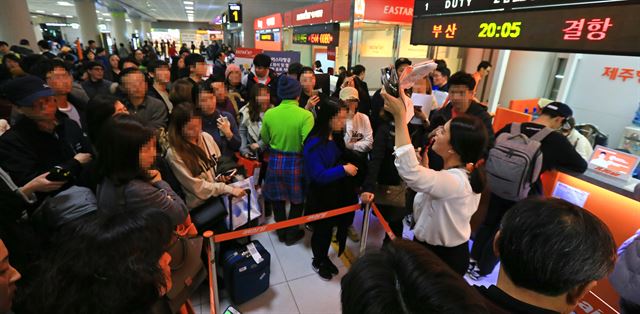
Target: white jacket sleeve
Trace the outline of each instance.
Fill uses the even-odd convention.
[[[353,150],[360,152],[368,152],[372,150],[373,146],[373,131],[368,117],[361,113],[356,114],[356,119],[354,119],[354,128],[357,127],[358,132],[363,134],[363,139],[353,144]]]
[[[396,158],[395,163],[397,169],[400,176],[407,184],[410,188],[417,192],[428,194],[435,198],[445,198],[453,195],[457,195],[464,191],[464,187],[460,181],[459,177],[448,171],[437,171],[420,166],[415,153],[413,146],[409,144],[395,149]]]
[[[217,196],[231,193],[233,188],[221,182],[211,182],[196,176],[193,176],[182,160],[172,148],[167,153],[166,157],[173,172],[185,191],[192,194],[201,200],[205,200],[213,196]]]

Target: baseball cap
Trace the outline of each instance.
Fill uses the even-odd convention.
[[[353,87],[346,87],[341,89],[339,94],[339,98],[344,101],[351,100],[358,100],[359,102],[359,95],[357,90]]]
[[[7,97],[14,105],[21,107],[32,107],[34,102],[41,97],[46,97],[55,95],[44,80],[32,75],[28,75],[14,79],[7,83],[4,88]]]
[[[543,108],[543,113],[555,113],[555,115],[560,116],[565,118],[570,117],[574,114],[571,108],[567,105],[563,103],[559,102],[552,102],[548,104]]]

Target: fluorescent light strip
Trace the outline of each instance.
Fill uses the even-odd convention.
[[[192,5],[195,3],[192,1],[184,1],[184,3],[183,1],[184,5]]]

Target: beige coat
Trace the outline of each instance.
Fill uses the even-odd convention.
[[[181,185],[185,193],[187,206],[192,209],[201,205],[209,198],[225,194],[232,193],[232,187],[224,183],[215,181],[216,174],[214,168],[202,172],[197,176],[193,176],[182,160],[171,147],[167,152],[166,158],[174,174]],[[220,150],[212,137],[208,134],[203,132],[198,143],[199,147],[217,157],[221,155]]]

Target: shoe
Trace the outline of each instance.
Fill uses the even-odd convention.
[[[326,258],[324,262],[325,262],[326,267],[327,267],[331,274],[336,275],[340,274],[339,273],[339,270],[336,265],[332,263],[332,261],[328,258]]]
[[[361,238],[360,237],[360,236],[353,226],[354,225],[350,225],[347,230],[347,234],[349,238],[350,239],[354,242],[359,242]]]
[[[304,237],[305,233],[304,230],[297,229],[295,230],[289,231],[289,232],[286,237],[285,241],[285,245],[290,246],[294,244]]]
[[[312,262],[312,267],[315,272],[319,275],[322,280],[328,281],[332,279],[332,274],[328,267],[325,266],[326,264],[322,262],[315,259]]]
[[[278,240],[282,243],[284,243],[286,238],[286,234],[287,234],[285,230],[276,230],[277,236],[278,236]]]
[[[305,229],[306,229],[311,232],[313,232],[313,226],[310,224],[305,224]]]

